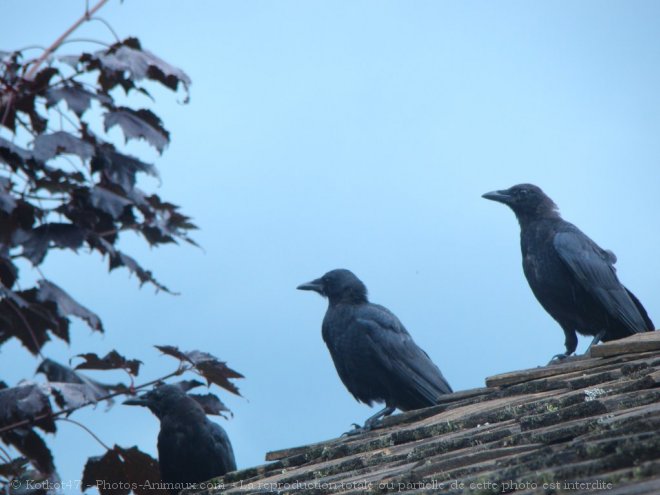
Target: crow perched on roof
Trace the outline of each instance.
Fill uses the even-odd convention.
[[[322,324],[322,336],[329,350],[340,378],[346,387],[357,400],[366,404],[385,403],[385,408],[368,419],[362,428],[356,428],[356,432],[371,429],[380,417],[391,414],[397,408],[404,411],[433,406],[441,396],[453,391],[438,368],[424,351],[416,345],[409,333],[395,315],[384,307],[368,302],[366,286],[350,270],[338,269],[329,272],[320,278],[301,285],[297,289],[314,291],[329,299],[329,305]]]
[[[158,458],[162,482],[175,484],[178,488],[170,489],[171,493],[177,493],[188,484],[199,483],[235,470],[236,466],[233,450],[226,432],[217,424],[209,420],[201,406],[176,385],[161,385],[141,396],[127,400],[123,404],[146,406],[159,418],[161,426],[158,438]]]
[[[539,187],[529,184],[520,184],[505,190],[495,191],[484,194],[484,198],[502,203],[510,207],[516,215],[521,228],[521,244],[524,273],[533,292],[539,302],[564,330],[566,352],[555,356],[562,359],[575,352],[577,345],[576,331],[581,334],[595,336],[590,346],[599,342],[619,339],[636,333],[655,330],[653,324],[639,300],[619,282],[614,266],[616,258],[612,252],[601,248],[574,225],[561,219],[555,204]]]

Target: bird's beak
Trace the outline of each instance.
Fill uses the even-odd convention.
[[[305,290],[314,291],[322,295],[324,294],[324,287],[323,283],[321,279],[317,279],[312,281],[302,284],[297,287],[297,290]]]
[[[137,406],[142,406],[147,407],[148,405],[148,401],[144,398],[139,396],[135,396],[137,397],[131,398],[123,402],[124,405]]]
[[[499,190],[497,191],[493,191],[483,194],[482,197],[486,199],[498,202],[505,204],[508,204],[511,198],[511,197],[506,190]]]

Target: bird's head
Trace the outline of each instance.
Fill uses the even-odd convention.
[[[184,403],[192,401],[181,387],[174,385],[160,385],[146,393],[124,401],[124,405],[130,405],[148,407],[152,413],[160,419],[170,411],[176,410]]]
[[[299,290],[309,290],[314,291],[323,296],[328,298],[331,304],[340,302],[357,303],[367,302],[367,289],[363,282],[354,274],[350,271],[345,269],[336,269],[326,273],[322,277],[300,285],[296,288]]]
[[[519,218],[528,217],[538,217],[557,216],[557,206],[539,187],[532,184],[519,184],[509,188],[509,189],[493,191],[482,195],[483,198],[502,203],[510,207]]]

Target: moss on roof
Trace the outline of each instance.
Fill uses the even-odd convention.
[[[366,434],[267,453],[265,465],[230,473],[215,481],[217,487],[202,492],[212,495],[221,493],[342,494],[384,493],[474,495],[503,493],[538,494],[602,492],[611,495],[660,495],[660,332],[651,332],[594,347],[590,356],[571,357],[563,363],[486,378],[487,387],[447,394],[437,406],[395,415],[385,419],[382,426]]]

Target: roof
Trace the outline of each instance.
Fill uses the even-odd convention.
[[[578,356],[557,364],[494,376],[486,379],[486,387],[462,391],[445,396],[437,406],[391,416],[383,421],[382,426],[368,433],[267,453],[267,464],[230,473],[217,480],[219,487],[206,493],[282,493],[311,494],[406,493],[487,494],[514,491],[518,494],[605,492],[609,495],[639,495],[660,493],[660,367],[660,332],[650,332],[593,347],[590,356]]]

